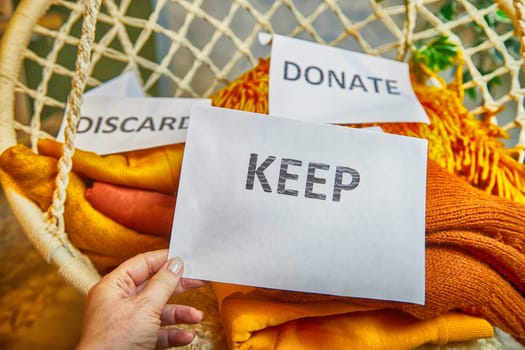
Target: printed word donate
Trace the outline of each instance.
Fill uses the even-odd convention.
[[[344,71],[338,71],[331,69],[324,69],[313,65],[302,67],[297,63],[289,61],[284,61],[284,80],[291,81],[303,81],[310,85],[326,86],[330,88],[337,88],[352,91],[360,91],[366,93],[370,93],[396,95],[400,95],[398,88],[398,80],[372,76],[365,76],[355,73],[349,74]]]

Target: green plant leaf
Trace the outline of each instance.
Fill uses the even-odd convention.
[[[495,16],[491,13],[489,13],[483,17],[485,21],[489,26],[489,27],[494,28],[496,24]]]
[[[474,100],[476,99],[478,94],[478,90],[476,86],[465,89],[465,94]],[[463,82],[466,83],[472,80],[472,76],[469,71],[465,70],[463,73],[462,78]]]
[[[476,99],[477,95],[477,92],[475,87],[473,87],[466,89],[465,92],[471,99]]]
[[[411,59],[414,63],[423,64],[434,71],[441,71],[453,65],[458,52],[458,48],[456,44],[450,40],[448,36],[441,36],[428,44],[412,51]]]
[[[502,84],[502,81],[500,76],[495,76],[495,77],[491,79],[487,82],[487,86],[490,91],[492,91],[496,88],[495,87]]]
[[[455,18],[456,14],[456,6],[455,1],[451,0],[452,1],[449,1],[438,10],[440,14],[445,20],[449,21]]]
[[[504,43],[506,47],[514,56],[516,58],[520,57],[520,47],[521,45],[518,39],[514,37],[510,37],[512,38],[507,39]]]
[[[497,22],[504,23],[512,23],[512,22],[511,18],[507,16],[507,15],[504,11],[500,10],[497,10],[495,13],[495,19]]]

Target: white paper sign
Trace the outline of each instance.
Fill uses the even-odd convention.
[[[136,74],[132,71],[128,71],[88,91],[84,94],[85,96],[92,95],[104,96],[125,97],[144,97],[145,95],[141,85]]]
[[[207,99],[153,97],[112,97],[93,95],[86,95],[82,104],[75,142],[75,147],[100,154],[107,154],[154,147],[158,146],[185,142],[191,106],[195,104],[211,105],[211,100]]]
[[[212,107],[194,106],[192,110],[170,244],[170,256],[180,255],[185,261],[185,277],[288,290],[423,303],[425,292],[424,242],[427,144],[425,140],[322,124],[312,123]]]
[[[145,95],[137,76],[133,71],[128,71],[93,88],[84,93],[84,96],[91,96],[136,97],[144,97]],[[64,140],[64,132],[66,124],[66,113],[65,111],[63,120],[58,133],[56,139],[63,142]]]
[[[415,95],[410,81],[408,65],[405,63],[343,49],[273,34],[272,42],[269,83],[269,114],[310,121],[342,124],[350,123],[393,122],[420,122],[429,123],[428,117]],[[263,35],[262,42],[268,40]]]

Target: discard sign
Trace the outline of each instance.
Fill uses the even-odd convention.
[[[185,277],[278,289],[423,303],[425,294],[424,255],[426,173],[427,145],[425,140],[331,125],[305,122],[238,111],[196,105],[192,108],[170,245],[170,256],[180,255],[185,259]]]
[[[426,113],[416,97],[411,84],[408,65],[405,63],[365,54],[278,35],[271,35],[272,42],[269,83],[269,114],[304,120],[340,124],[382,122],[429,122]],[[260,36],[268,40],[268,36]]]
[[[207,99],[151,97],[113,97],[94,95],[85,95],[81,109],[81,113],[76,132],[75,147],[100,154],[107,154],[147,148],[185,142],[189,119],[189,112],[193,104],[211,104],[211,100]],[[63,139],[62,132],[58,140]]]
[[[75,147],[100,154],[108,154],[184,142],[187,130],[191,105],[195,103],[210,105],[212,100],[205,99],[145,97],[140,81],[134,72],[128,71],[90,90],[85,93],[75,139]],[[56,138],[59,141],[64,141],[64,133],[66,122],[65,116]]]
[[[84,96],[91,95],[105,96],[124,97],[144,97],[145,95],[140,82],[137,75],[132,71],[128,71],[114,78],[109,80],[98,86],[93,88],[85,93]]]

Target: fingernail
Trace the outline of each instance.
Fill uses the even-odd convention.
[[[193,311],[195,314],[196,318],[199,318],[197,319],[202,320],[204,317],[204,313],[200,310],[194,309]]]
[[[178,274],[182,271],[183,265],[183,260],[179,257],[175,257],[169,262],[168,267],[168,269],[173,272],[173,273]]]

